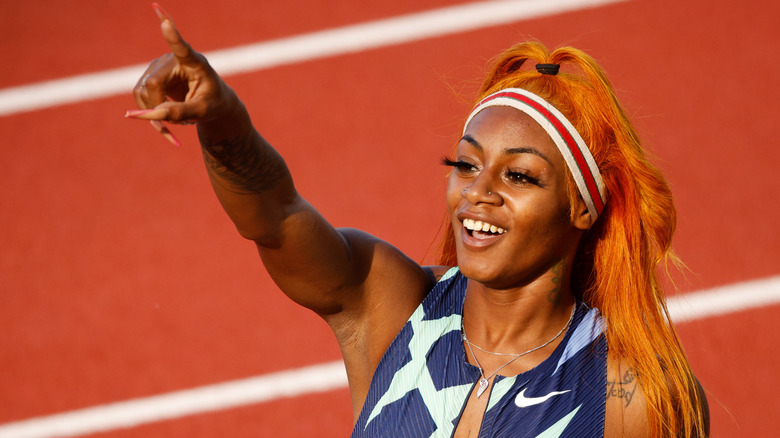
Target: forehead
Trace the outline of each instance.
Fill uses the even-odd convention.
[[[487,152],[497,152],[511,149],[528,148],[534,149],[546,157],[553,164],[563,163],[563,158],[554,142],[547,132],[531,117],[525,113],[515,108],[503,106],[494,106],[483,109],[472,118],[464,133],[464,138],[468,137],[474,140]]]

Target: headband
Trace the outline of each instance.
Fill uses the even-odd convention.
[[[538,124],[542,126],[555,143],[566,162],[569,169],[577,185],[581,195],[594,221],[603,211],[605,199],[605,187],[596,163],[583,139],[566,117],[548,102],[539,96],[523,89],[515,88],[507,88],[499,91],[488,96],[478,103],[467,119],[464,128],[464,134],[472,118],[483,109],[494,106],[509,106],[525,113],[532,117]]]

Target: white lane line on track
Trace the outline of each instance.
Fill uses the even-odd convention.
[[[0,425],[0,438],[46,438],[84,435],[217,411],[289,397],[295,397],[347,387],[346,375],[342,361],[336,361],[303,368],[149,397],[103,405],[90,408]],[[780,304],[780,275],[770,278],[751,281],[673,297],[668,300],[668,306],[673,320],[678,323],[757,308]]]
[[[38,418],[0,425],[0,438],[32,438],[77,436],[119,429],[201,413],[216,411],[288,397],[293,397],[347,387],[347,379],[343,362],[337,361],[292,370],[149,397],[114,403]]]
[[[358,24],[205,53],[211,64],[223,76],[351,53],[493,26],[575,10],[579,10],[628,0],[492,0],[465,4],[375,21]],[[4,89],[0,90],[0,116],[43,109],[49,107],[107,97],[125,93],[129,95],[133,86],[147,66],[143,64]]]
[[[694,293],[690,293],[672,297],[667,300],[667,306],[672,320],[676,323],[680,323],[692,320],[718,316],[745,310],[773,305],[780,303],[780,275],[768,278],[749,281],[715,288]]]

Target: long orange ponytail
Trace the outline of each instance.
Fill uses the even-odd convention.
[[[696,383],[674,328],[671,324],[656,269],[659,265],[678,262],[670,246],[676,223],[676,212],[669,187],[661,174],[647,159],[634,128],[626,115],[601,67],[588,54],[570,47],[562,47],[550,53],[541,43],[529,42],[516,45],[500,55],[484,82],[476,102],[500,89],[515,87],[529,90],[551,103],[572,122],[591,150],[606,186],[607,202],[603,212],[594,225],[583,237],[573,266],[572,287],[576,296],[591,306],[600,309],[607,326],[606,335],[611,357],[629,361],[635,369],[648,403],[648,412],[653,436],[697,436],[704,430],[705,416]],[[457,263],[452,226],[447,222],[444,238],[440,245],[439,264],[452,266]],[[533,67],[536,63],[561,64],[561,73],[555,76],[539,74]],[[569,195],[573,206],[579,193],[573,179],[569,178]]]

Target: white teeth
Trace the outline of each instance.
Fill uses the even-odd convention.
[[[463,225],[466,229],[474,231],[478,231],[489,232],[495,234],[501,234],[506,233],[504,229],[488,223],[481,221],[476,221],[472,219],[463,219]]]

